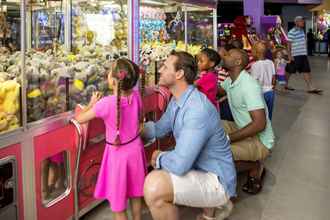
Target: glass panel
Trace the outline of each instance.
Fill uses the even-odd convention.
[[[93,92],[97,90],[105,94],[109,92],[107,81],[107,70],[110,66],[109,60],[128,55],[128,26],[127,1],[123,0],[106,1],[100,0],[73,0],[72,3],[72,58],[71,65],[74,69],[74,73],[70,85],[70,107],[73,108],[79,103],[86,104],[88,103]]]
[[[191,54],[195,55],[199,52],[202,47],[213,47],[213,10],[206,8],[197,7],[193,6],[195,7],[187,7],[188,25],[187,29],[188,35],[188,50]]]
[[[21,112],[20,107],[20,59],[21,61],[20,50],[20,10],[19,1],[12,1],[8,2],[4,1],[0,1],[0,133],[15,129],[20,126],[20,116]]]
[[[14,161],[7,161],[9,160],[4,161],[4,163],[0,161],[0,210],[1,213],[1,209],[6,207],[14,203],[16,199],[15,198],[16,182],[16,178],[14,169],[15,169],[14,165]]]
[[[46,5],[43,7],[39,7],[33,6],[32,15],[32,47],[41,50],[52,49],[53,43],[57,43],[64,44],[64,25],[63,5],[62,1],[60,2],[47,2],[48,5]]]
[[[64,7],[62,1],[42,2],[30,1],[27,6],[27,37],[26,70],[26,76],[28,81],[27,92],[27,116],[28,122],[32,122],[57,114],[67,111],[67,100],[68,86],[69,66],[65,61],[66,53],[64,49],[64,26],[63,15]]]
[[[172,50],[185,50],[184,37],[184,13],[182,4],[171,1],[151,0],[142,0],[140,10],[140,28],[141,42],[140,59],[146,71],[146,85],[154,85],[157,80],[156,74],[160,64],[159,62],[165,59]]]
[[[70,176],[69,167],[69,160],[68,153],[63,151],[52,156],[42,161],[41,179],[42,201],[43,204],[46,205],[52,202],[62,196],[69,187],[69,174]]]
[[[327,40],[330,36],[327,36],[327,30],[329,29],[330,25],[330,11],[324,11],[320,12],[317,13],[320,13],[316,16],[315,17],[315,21],[316,21],[314,26],[316,29],[316,37],[317,39],[322,41],[323,40]]]
[[[225,46],[230,39],[231,41],[232,35],[232,30],[234,26],[233,23],[220,23],[218,24],[218,28],[219,34],[218,32],[219,42],[219,46]]]

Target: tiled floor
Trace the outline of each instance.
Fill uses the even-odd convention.
[[[290,84],[298,90],[288,93],[278,93],[276,97],[276,102],[274,112],[273,125],[276,135],[276,144],[271,157],[267,160],[266,165],[268,171],[266,177],[263,191],[258,196],[249,196],[239,190],[239,199],[229,220],[326,220],[330,219],[330,207],[329,203],[330,193],[330,92],[330,62],[327,57],[312,57],[310,60],[312,65],[314,84],[325,90],[323,96],[314,95],[310,95],[305,92],[305,85],[302,76],[298,75],[291,76]],[[84,220],[111,220],[111,212],[106,204],[103,204],[98,207],[83,217]],[[183,208],[182,213],[182,220],[192,220],[199,211],[198,209]],[[239,176],[239,186],[245,181],[244,176]],[[142,220],[152,220],[149,215],[145,214]]]

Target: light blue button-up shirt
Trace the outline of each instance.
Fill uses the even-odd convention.
[[[181,96],[178,100],[172,98],[168,106],[166,111],[158,122],[148,122],[145,126],[145,134],[146,138],[164,137],[172,131],[176,141],[176,145],[173,150],[164,152],[157,158],[157,168],[162,169],[179,176],[185,175],[189,171],[193,169],[207,172],[211,172],[217,175],[221,183],[230,197],[236,196],[236,172],[228,139],[224,131],[222,123],[220,119],[219,114],[213,104],[211,104],[205,95],[200,92],[193,86],[189,86],[187,90]]]

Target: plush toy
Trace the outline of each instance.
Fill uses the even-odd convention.
[[[247,25],[245,16],[237,16],[234,21],[234,26],[232,30],[233,36],[234,39],[238,39],[242,41],[243,43],[243,48],[247,50],[251,50],[252,46],[251,43],[248,38]]]
[[[8,123],[8,131],[11,130],[17,129],[19,127],[20,123],[17,117],[18,116],[13,116],[11,117],[10,118],[10,119]]]
[[[2,92],[3,97],[4,95],[2,106],[2,110],[7,114],[13,115],[16,114],[19,108],[19,99],[20,85],[14,80],[9,80],[1,84]]]
[[[19,108],[19,97],[20,85],[14,80],[10,80],[0,83],[0,132],[2,132],[10,130],[19,126],[19,124],[18,120],[14,120],[13,118],[17,119],[16,115],[20,112],[18,112]]]
[[[268,40],[270,40],[276,49],[277,48],[285,48],[287,47],[288,39],[287,35],[284,30],[282,26],[282,21],[280,17],[278,16],[277,15],[276,25],[268,30],[267,36]]]
[[[0,132],[4,131],[7,127],[8,125],[8,123],[6,115],[4,112],[0,111]]]

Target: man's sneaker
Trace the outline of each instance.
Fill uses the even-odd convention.
[[[233,202],[232,204],[231,200],[227,200],[229,201],[225,204],[221,206],[216,208],[216,220],[224,220],[228,217],[229,217],[233,209]]]

